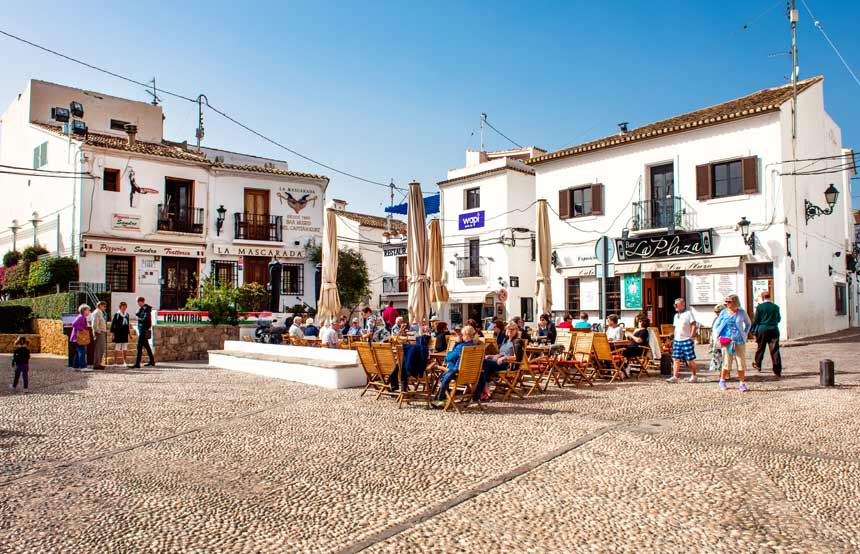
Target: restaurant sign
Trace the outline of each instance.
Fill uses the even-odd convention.
[[[112,229],[116,230],[137,231],[141,231],[141,223],[139,215],[131,215],[114,213],[112,216]]]
[[[406,246],[398,246],[400,247],[384,249],[384,257],[399,256],[404,256],[407,254],[407,250]]]
[[[83,250],[90,252],[97,252],[109,255],[143,255],[200,258],[204,257],[205,253],[204,247],[195,245],[172,245],[126,242],[119,242],[88,240],[86,238],[83,242]]]
[[[708,255],[712,254],[712,241],[711,230],[685,232],[677,232],[672,235],[661,235],[632,238],[623,238],[615,239],[619,261],[648,260],[654,259]]]
[[[209,313],[205,311],[171,310],[159,310],[155,312],[155,323],[158,325],[197,325],[209,322]],[[238,312],[238,325],[247,325],[256,324],[257,320],[263,318],[271,318],[273,314],[270,312]]]
[[[215,244],[212,249],[216,255],[226,255],[249,256],[285,258],[302,258],[306,257],[305,251],[299,248],[267,247],[254,246],[241,244]]]

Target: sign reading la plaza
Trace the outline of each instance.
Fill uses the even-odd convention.
[[[213,247],[214,254],[219,255],[252,256],[284,258],[302,258],[306,257],[305,251],[301,249],[293,249],[278,247],[257,246],[240,244],[215,244]]]

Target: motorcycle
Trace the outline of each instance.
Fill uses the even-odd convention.
[[[277,320],[269,319],[259,319],[254,334],[256,342],[267,344],[280,344],[282,340],[282,335],[287,334],[287,328],[283,325],[278,324]]]

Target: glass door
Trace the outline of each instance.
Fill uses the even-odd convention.
[[[655,166],[650,168],[651,220],[651,228],[674,228],[674,173],[673,164],[664,164],[666,165]]]

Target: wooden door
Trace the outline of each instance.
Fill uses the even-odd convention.
[[[198,260],[193,258],[162,257],[162,280],[160,304],[160,309],[180,309],[185,306],[189,297],[195,292],[197,285]]]
[[[772,301],[774,295],[773,274],[773,267],[772,263],[756,263],[746,265],[746,307],[749,317],[752,319],[760,299],[761,292],[765,289],[770,292]]]
[[[397,258],[397,274],[398,292],[408,292],[408,280],[407,261],[407,257],[403,256]]]
[[[261,189],[252,189],[246,188],[244,191],[244,210],[247,214],[258,215],[269,215],[269,191]]]
[[[265,286],[269,283],[268,267],[269,259],[264,257],[255,257],[247,256],[243,258],[244,268],[244,284],[254,283],[258,283]]]
[[[246,229],[245,238],[252,240],[270,240],[269,221],[269,191],[261,189],[250,189],[246,188],[244,191],[244,220]]]
[[[674,174],[673,163],[663,165],[650,168],[651,188],[650,186],[651,204],[651,218],[652,228],[668,228],[672,226],[673,213],[674,179]]]

